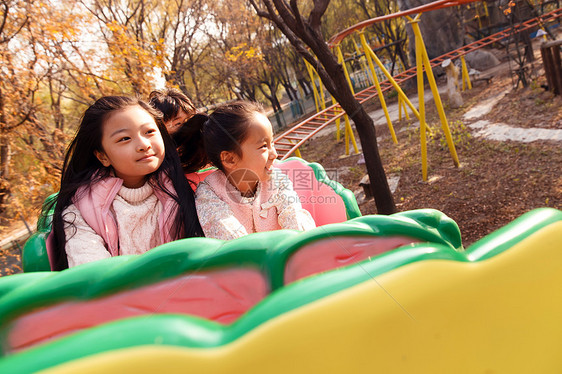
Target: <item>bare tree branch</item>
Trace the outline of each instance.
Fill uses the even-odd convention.
[[[309,16],[308,20],[311,26],[317,33],[321,33],[320,27],[321,23],[321,19],[325,12],[329,4],[329,0],[314,0],[314,7]]]
[[[303,32],[304,32],[305,28],[305,25],[302,17],[296,0],[290,0],[291,10],[292,8],[293,14],[294,19],[295,17],[297,28]],[[275,1],[276,7],[278,3],[280,4],[284,4],[284,1],[280,0],[282,1]]]
[[[8,42],[13,38],[20,33],[20,32],[27,24],[29,20],[29,16],[28,18],[27,14],[25,18],[19,27],[10,35],[2,37],[0,40],[0,44],[3,44]],[[8,18],[8,14],[10,9],[6,1],[2,1],[4,8],[2,23],[0,27],[0,35],[2,35]]]

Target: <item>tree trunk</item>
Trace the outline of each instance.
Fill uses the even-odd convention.
[[[283,84],[283,86],[285,89],[290,100],[293,101],[297,99],[298,97],[297,92],[293,86],[289,83],[285,83],[287,84]]]
[[[391,214],[395,212],[395,206],[378,150],[374,122],[354,96],[347,82],[342,65],[339,64],[322,35],[321,28],[321,18],[330,0],[315,0],[313,9],[308,17],[302,17],[296,3],[292,1],[289,9],[282,0],[261,0],[267,8],[267,12],[258,8],[255,0],[251,0],[252,5],[260,15],[271,19],[288,39],[295,48],[317,71],[327,89],[355,123],[363,150],[367,170],[371,183],[371,187],[378,213],[385,214]],[[310,48],[311,53],[307,50],[306,45]]]
[[[394,213],[396,209],[392,194],[390,190],[386,176],[378,150],[375,127],[372,119],[354,96],[347,82],[342,65],[338,63],[335,57],[331,52],[326,42],[322,40],[315,40],[310,47],[324,68],[317,70],[326,88],[346,112],[354,122],[359,136],[365,160],[365,163],[371,183],[371,190],[374,197],[378,213],[385,214],[390,214]]]
[[[283,83],[283,86],[288,97],[290,101],[294,101],[295,100],[295,96],[293,94],[293,88],[289,85],[284,85]]]
[[[305,96],[307,96],[311,94],[312,92],[312,88],[311,90],[310,84],[307,80],[303,78],[299,78],[298,81],[299,84],[303,90]],[[304,101],[304,98],[303,99]]]
[[[279,112],[282,110],[279,101],[272,88],[270,84],[266,82],[261,82],[269,88],[270,94],[269,94],[265,91],[261,85],[259,86],[260,90],[265,97],[269,100],[272,106],[273,111],[275,112]]]
[[[363,106],[358,102],[349,88],[343,71],[343,67],[337,63],[332,55],[332,64],[325,65],[326,72],[334,81],[335,86],[343,88],[333,91],[329,90],[333,87],[326,87],[353,121],[357,130],[362,148],[368,175],[371,182],[371,189],[376,205],[378,213],[385,214],[390,214],[395,213],[396,209],[392,194],[390,190],[382,162],[379,154],[375,127],[372,119],[365,110]],[[336,66],[332,65],[336,62]]]
[[[282,110],[281,105],[278,98],[276,93],[277,91],[278,84],[268,84],[268,88],[269,88],[271,94],[271,98],[270,100],[272,103],[274,110],[274,111],[278,112]]]

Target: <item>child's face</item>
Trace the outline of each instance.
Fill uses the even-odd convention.
[[[180,109],[175,117],[167,122],[165,124],[169,134],[174,134],[190,117],[186,112]]]
[[[145,182],[147,175],[156,171],[164,161],[165,149],[162,137],[153,117],[146,111],[139,106],[132,106],[111,114],[103,124],[102,137],[102,152],[96,152],[96,156],[105,167],[112,166],[116,176],[124,180],[124,186],[131,188],[141,187]]]
[[[230,173],[230,179],[242,193],[251,193],[255,192],[258,181],[267,181],[270,177],[274,161],[278,156],[273,144],[273,133],[271,124],[267,117],[260,113],[256,113],[253,120],[249,125],[247,138],[241,144],[241,149],[242,153],[241,157],[235,156],[235,163],[226,171]]]

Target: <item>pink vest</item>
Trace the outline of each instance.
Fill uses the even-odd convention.
[[[73,203],[77,207],[86,223],[100,236],[102,237],[111,256],[119,256],[118,229],[117,224],[113,215],[110,209],[115,197],[123,184],[123,180],[115,177],[107,177],[90,186],[84,186],[78,189],[73,198]],[[162,243],[166,243],[179,238],[172,238],[171,233],[172,227],[174,222],[171,218],[175,216],[177,208],[177,203],[168,195],[162,191],[154,188],[154,193],[162,205],[162,211],[159,217],[159,230]],[[54,233],[51,231],[46,243],[51,268],[53,268],[53,258],[52,254],[54,249],[52,237]],[[171,182],[167,177],[164,181],[165,187],[172,193],[175,191]]]
[[[253,202],[249,203],[242,203],[235,200],[240,199],[240,193],[227,179],[225,174],[221,171],[217,170],[206,177],[203,183],[207,183],[220,199],[228,204],[234,215],[245,228],[248,233],[269,231],[282,229],[278,221],[278,215],[277,208],[267,203],[268,199],[277,192],[271,181],[267,184],[267,188],[260,184],[258,193]]]

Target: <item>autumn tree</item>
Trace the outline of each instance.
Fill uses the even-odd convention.
[[[68,92],[67,88],[68,84],[62,82],[68,70],[56,47],[75,30],[73,13],[65,12],[64,18],[56,7],[51,8],[48,3],[29,1],[2,1],[2,20],[0,24],[0,53],[1,59],[0,94],[0,213],[4,219],[24,214],[30,203],[43,198],[46,189],[55,184],[59,173],[65,136],[63,132],[66,122],[61,103],[63,96]]]
[[[259,30],[262,24],[244,2],[220,2],[215,8],[212,16],[213,30],[209,34],[213,41],[212,64],[207,71],[214,75],[217,83],[221,81],[239,99],[257,101],[259,92],[257,87],[260,85],[259,70],[262,63],[262,55]]]
[[[57,190],[65,147],[86,106],[102,95],[121,93],[120,82],[113,79],[111,62],[106,49],[100,47],[96,25],[90,14],[76,1],[11,1],[5,0],[1,3],[0,24],[0,55],[2,63],[0,67],[0,174],[0,216],[7,219],[31,213],[31,208],[40,204],[46,196]]]
[[[23,1],[12,1],[2,0],[1,4],[2,8],[2,18],[0,24],[0,53],[2,63],[1,67],[0,82],[0,213],[4,213],[6,208],[5,204],[10,192],[10,172],[12,140],[10,136],[11,132],[23,123],[29,115],[29,111],[22,113],[24,115],[18,116],[13,108],[14,102],[13,87],[20,87],[21,85],[17,77],[16,67],[13,61],[14,56],[12,54],[9,47],[12,40],[18,36],[30,21],[26,11],[33,4],[27,4]]]
[[[272,108],[274,112],[278,112],[282,110],[280,102],[278,98],[278,94],[280,86],[280,82],[278,77],[268,64],[262,64],[259,71],[260,84],[258,87],[264,96],[271,104]]]
[[[272,74],[284,88],[287,95],[290,101],[298,99],[297,88],[292,85],[297,76],[296,71],[300,66],[294,66],[294,62],[302,64],[299,56],[299,61],[294,61],[292,53],[294,50],[284,35],[279,32],[279,30],[268,26],[266,29],[268,36],[267,40],[270,42],[263,49],[264,60]]]
[[[159,6],[152,14],[151,25],[147,25],[152,43],[158,46],[163,52],[164,65],[162,67],[167,85],[176,86],[181,90],[198,105],[202,106],[213,97],[214,91],[207,89],[211,82],[208,74],[202,74],[207,64],[211,63],[210,58],[211,40],[208,35],[206,29],[212,13],[213,3],[205,0],[175,0],[160,2]]]
[[[283,78],[290,85],[289,77],[282,77],[282,68],[286,58],[283,52],[284,49],[281,43],[283,39],[279,38],[278,32],[268,22],[260,28],[259,33],[260,37],[259,40],[262,58],[262,63],[259,72],[260,86],[260,90],[264,96],[270,102],[274,112],[278,112],[282,110],[280,101],[278,95],[281,90],[281,83]]]
[[[332,53],[322,34],[322,18],[329,6],[330,0],[314,0],[311,9],[305,11],[297,1],[293,0],[288,3],[283,0],[249,0],[258,15],[272,21],[283,33],[300,54],[312,65],[316,68],[325,86],[354,122],[361,142],[373,194],[378,212],[384,214],[389,214],[395,212],[395,206],[378,150],[375,127],[372,119],[356,99],[347,83],[344,73],[343,68]]]
[[[151,41],[148,34],[151,23],[151,19],[156,13],[159,2],[148,0],[107,1],[99,0],[86,1],[82,0],[80,2],[99,23],[99,34],[105,42],[112,61],[115,76],[111,78],[119,83],[118,87],[125,93],[130,91],[142,97],[147,97],[153,86],[153,82],[157,69],[162,67],[163,51],[160,45]],[[124,77],[117,77],[120,72]]]

